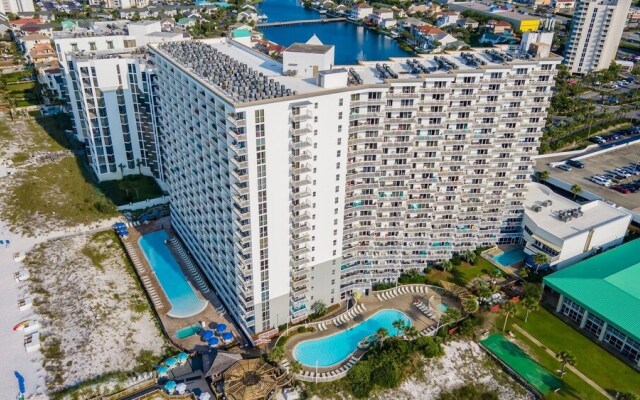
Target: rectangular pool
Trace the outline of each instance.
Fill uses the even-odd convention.
[[[199,299],[195,293],[170,250],[165,242],[170,238],[164,229],[156,232],[143,235],[139,240],[139,245],[144,255],[155,275],[163,291],[171,304],[171,310],[166,314],[172,317],[179,318],[186,318],[197,314],[204,310],[207,304],[207,301]]]
[[[527,254],[525,253],[523,248],[516,248],[492,257],[494,260],[503,266],[507,267],[520,262],[525,259]]]

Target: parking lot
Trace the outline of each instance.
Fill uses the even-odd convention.
[[[595,175],[601,175],[607,173],[611,173],[615,168],[627,166],[640,162],[640,141],[636,141],[628,144],[622,144],[618,149],[581,160],[584,164],[584,168],[573,168],[569,171],[564,171],[557,168],[551,168],[549,164],[559,162],[567,159],[566,156],[561,157],[538,159],[536,163],[536,169],[539,171],[549,171],[552,176],[562,180],[571,184],[577,184],[585,190],[592,192],[602,197],[628,209],[640,212],[640,192],[624,194],[612,189],[613,186],[640,181],[640,175],[632,176],[623,180],[618,183],[612,183],[610,187],[601,186],[591,181],[590,178]]]

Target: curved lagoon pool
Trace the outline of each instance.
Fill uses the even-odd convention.
[[[205,309],[207,302],[198,298],[193,289],[187,280],[178,263],[169,249],[165,241],[169,239],[167,232],[163,230],[143,235],[139,240],[139,245],[144,255],[152,269],[171,305],[171,310],[166,314],[172,317],[179,318],[185,318],[197,314]]]
[[[379,311],[362,322],[354,326],[347,330],[322,338],[304,341],[295,346],[293,350],[293,354],[296,359],[305,366],[314,367],[328,367],[340,363],[355,351],[359,342],[371,334],[375,334],[378,329],[383,327],[387,329],[390,337],[399,334],[393,326],[393,322],[399,319],[403,319],[408,326],[412,324],[411,320],[405,313],[395,310],[387,309]]]

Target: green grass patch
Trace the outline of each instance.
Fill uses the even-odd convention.
[[[65,132],[73,127],[70,118],[65,115],[60,115],[42,116],[39,112],[35,111],[30,114],[33,119],[29,121],[30,128],[33,134],[33,147],[32,151],[61,151],[67,149],[71,149],[75,144],[70,141]]]
[[[14,83],[7,85],[7,91],[10,93],[22,93],[34,90],[37,86],[35,81],[30,81],[28,82],[18,83]]]
[[[539,311],[531,312],[526,323],[519,317],[510,318],[508,325],[517,324],[541,342],[545,346],[555,353],[562,351],[570,351],[575,355],[577,363],[576,368],[603,388],[614,395],[617,391],[624,392],[632,392],[640,397],[640,374],[632,368],[614,356],[606,350],[561,320],[542,307]],[[576,386],[574,389],[584,393],[587,389]],[[602,396],[594,396],[584,395],[579,398],[596,398]],[[534,352],[538,349],[547,356],[538,346],[532,345]],[[521,337],[518,332],[514,331],[517,336]],[[554,360],[557,364],[556,369],[561,365]],[[500,321],[497,326],[502,326]],[[591,387],[584,383],[589,389]]]
[[[13,154],[13,155],[11,159],[14,165],[20,164],[23,163],[29,159],[29,155],[25,153],[20,152]]]
[[[122,205],[159,197],[163,195],[162,190],[157,183],[154,178],[142,175],[130,175],[121,180],[108,181],[102,182],[98,184],[99,189],[112,201],[117,205]]]
[[[4,74],[3,73],[2,79],[7,83],[12,83],[19,82],[23,78],[31,77],[33,75],[33,71],[29,70],[25,70],[27,71],[21,71]]]
[[[59,226],[71,226],[91,223],[101,219],[114,217],[118,215],[114,204],[103,194],[97,190],[91,181],[88,173],[78,163],[74,157],[65,157],[56,162],[50,163],[32,168],[19,174],[17,185],[5,195],[5,216],[12,225],[18,227],[27,232],[31,231],[31,226],[37,225],[45,221],[55,222]]]

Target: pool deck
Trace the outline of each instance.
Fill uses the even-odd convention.
[[[442,295],[433,291],[429,291],[429,293],[423,294],[413,293],[401,294],[388,300],[380,301],[376,296],[377,292],[373,292],[368,296],[362,296],[357,303],[366,306],[366,311],[339,327],[332,324],[327,326],[327,330],[312,332],[295,334],[285,343],[284,348],[286,353],[290,359],[296,359],[293,356],[293,350],[296,345],[302,341],[322,338],[351,328],[381,310],[390,309],[401,311],[411,318],[413,326],[420,332],[429,327],[437,325],[437,321],[430,319],[415,306],[412,304],[415,299],[421,299],[425,305],[429,302],[429,298],[431,298],[431,309],[435,315],[439,315],[438,306],[442,301],[460,309],[460,302],[455,297],[447,295]],[[358,349],[348,357],[341,363],[327,368],[317,368],[318,373],[332,371],[346,364],[351,357],[360,358],[366,351]],[[314,324],[330,321],[335,317],[314,321]],[[303,370],[312,371],[316,371],[316,368],[314,368],[303,366]]]
[[[125,241],[130,244],[129,248],[133,250],[142,265],[142,273],[138,270],[138,275],[145,290],[150,293],[148,285],[152,286],[151,291],[157,295],[155,303],[159,301],[162,305],[161,309],[155,306],[152,300],[149,305],[154,308],[161,321],[165,332],[173,343],[187,350],[204,350],[209,347],[196,335],[183,339],[178,339],[175,335],[175,331],[195,324],[199,324],[203,321],[211,328],[215,327],[215,323],[224,323],[233,334],[236,340],[242,340],[242,336],[234,329],[234,325],[226,314],[222,316],[217,310],[222,304],[212,290],[205,294],[198,290],[198,286],[192,280],[181,260],[170,246],[170,250],[181,268],[183,273],[190,283],[198,298],[208,301],[207,305],[203,311],[190,317],[182,318],[174,318],[167,314],[171,309],[171,305],[137,242],[142,235],[164,229],[172,238],[176,234],[171,228],[170,216],[146,224],[128,228],[129,236]]]

